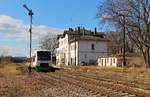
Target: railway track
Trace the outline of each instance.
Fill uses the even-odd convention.
[[[47,94],[46,92],[43,92],[47,95],[49,95],[48,93],[52,92],[53,91],[48,91],[46,90],[51,90],[53,88],[55,88],[55,91],[59,92],[58,93],[59,94],[62,94],[61,97],[88,97],[94,97],[89,93],[87,92],[90,92],[83,89],[83,88],[78,86],[75,84],[69,82],[62,79],[60,79],[59,75],[58,77],[54,76],[51,75],[51,76],[45,73],[38,73],[38,74],[36,73],[42,80],[43,81],[48,85],[53,87],[51,88],[51,87],[44,90],[45,91],[47,91]],[[53,94],[49,97],[53,96],[51,97],[59,97],[61,96],[58,96],[57,93],[55,94]],[[50,96],[45,96],[48,97]]]
[[[80,75],[75,75],[61,74],[61,80],[68,82],[68,83],[76,85],[86,89],[90,91],[88,92],[92,92],[95,95],[104,95],[108,97],[150,97],[150,95],[149,94],[139,90],[135,88],[129,87],[124,85],[111,83],[112,82],[108,82],[96,79],[90,78],[86,76]],[[55,74],[51,75],[53,77],[58,78],[58,74],[53,75]]]
[[[146,92],[132,86],[132,87],[123,84],[117,83],[115,83],[111,81],[99,78],[98,78],[95,76],[90,75],[82,73],[78,74],[74,73],[76,74],[66,72],[62,71],[64,72],[47,73],[43,73],[35,72],[33,70],[33,74],[40,77],[40,81],[43,81],[46,86],[55,88],[57,91],[57,92],[61,91],[65,93],[66,94],[72,94],[72,96],[68,95],[62,96],[63,97],[150,97],[150,94]],[[86,92],[85,94],[79,93],[79,91],[85,92]],[[86,95],[87,91],[89,93],[88,96]],[[58,96],[53,96],[56,97],[60,97]],[[79,90],[78,92],[77,90],[78,88]],[[46,96],[44,97],[48,97],[50,96]],[[47,89],[49,89],[48,87]],[[46,95],[48,95],[47,93]]]
[[[137,88],[141,88],[142,85],[143,87],[142,88],[143,90],[147,90],[148,92],[149,88],[149,84],[146,84],[142,83],[135,81],[137,82],[130,81],[126,82],[122,80],[117,80],[112,78],[108,78],[105,76],[98,75],[93,73],[87,73],[89,74],[85,73],[83,73],[82,72],[82,76],[84,76],[95,79],[106,81],[116,83],[125,85],[131,87]],[[80,76],[81,74],[81,73],[79,74]],[[122,77],[123,77],[123,76],[122,75]]]
[[[124,92],[127,92],[131,94],[136,95],[140,97],[150,97],[149,93],[146,92],[141,89],[129,86],[130,85],[127,86],[123,84],[111,82],[110,81],[108,82],[103,79],[102,80],[98,78],[93,77],[95,78],[92,77],[94,76],[81,75],[77,75],[79,76],[88,79],[86,80],[91,79],[92,79],[99,82],[100,83],[107,87],[111,89],[115,89],[120,90]]]

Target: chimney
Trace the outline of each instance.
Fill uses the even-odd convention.
[[[95,26],[94,30],[94,34],[95,36],[97,32],[97,28]]]
[[[79,32],[78,31],[76,27],[75,29],[75,33]]]
[[[70,30],[68,31],[73,32],[73,29],[71,28],[68,29]]]
[[[78,33],[80,33],[80,27],[78,27]]]
[[[85,35],[85,28],[83,26],[83,35]]]

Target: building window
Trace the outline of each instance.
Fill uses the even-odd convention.
[[[105,67],[107,65],[106,60],[105,58]]]
[[[91,46],[92,51],[93,50],[95,50],[95,45],[93,43]]]
[[[115,63],[115,57],[113,60],[113,63]]]
[[[112,62],[113,58],[111,58],[110,60],[110,64],[112,67]]]
[[[101,59],[101,64],[103,67],[103,59]]]

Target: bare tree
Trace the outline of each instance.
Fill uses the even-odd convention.
[[[130,40],[130,41],[134,42],[134,43],[136,46],[141,52],[144,58],[146,64],[150,67],[150,58],[149,54],[150,46],[150,28],[149,30],[150,24],[150,0],[106,0],[101,4],[99,5],[97,15],[100,18],[101,22],[106,23],[106,21],[108,22],[115,23],[113,24],[117,27],[115,28],[120,28],[124,25],[126,29],[126,32]],[[124,19],[125,19],[125,26],[124,23],[123,24]],[[122,17],[126,17],[124,18]]]
[[[109,49],[110,55],[113,54],[113,55],[120,54],[121,53],[122,43],[122,37],[119,36],[121,36],[119,32],[108,32],[107,34],[107,38],[111,41],[108,43],[108,47]]]
[[[57,46],[57,40],[56,36],[54,36],[52,37],[51,35],[47,35],[43,37],[42,37],[39,42],[41,50],[42,49],[50,50],[52,53],[52,55],[55,55],[55,51]]]
[[[109,41],[108,45],[109,51],[110,56],[111,54],[116,55],[117,54],[118,55],[122,54],[123,50],[123,39],[122,41],[123,37],[121,36],[123,36],[121,32],[108,32],[107,35],[107,39],[108,37]],[[125,47],[126,53],[133,53],[133,49],[134,45],[132,42],[132,40],[131,42],[127,36],[126,37],[126,44],[125,42],[126,48]]]

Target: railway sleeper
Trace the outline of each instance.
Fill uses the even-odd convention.
[[[131,86],[129,90],[129,87],[128,87],[124,85],[119,84],[115,84],[111,82],[107,82],[96,79],[93,79],[99,81],[99,83],[103,84],[104,86],[115,89],[120,90],[120,88],[123,92],[127,92],[131,94],[134,94],[139,97],[150,97],[150,95],[147,93],[143,93],[143,92],[136,89],[136,91],[133,87],[133,90]],[[82,76],[80,77],[84,77],[86,76]],[[86,78],[88,79],[87,76]],[[90,77],[89,79],[91,79]],[[95,80],[95,82],[96,82],[96,81]],[[115,87],[116,88],[114,88],[114,87]]]
[[[82,85],[84,84],[80,84],[82,83],[78,81],[72,81],[68,83],[76,85],[78,85],[78,86],[88,90],[88,91],[94,95],[97,94],[95,90],[98,88],[96,87],[91,86],[93,85],[88,84],[84,85],[86,84]],[[72,79],[66,80],[68,81],[64,80],[67,79],[63,76],[62,78],[61,76],[61,81],[63,77],[64,79],[62,80],[67,82]],[[103,92],[102,94],[105,95],[107,94]],[[112,95],[111,97],[113,97]],[[115,95],[114,97],[116,97]],[[55,77],[56,77],[56,76],[55,75]],[[109,96],[108,95],[108,97],[109,97]]]
[[[97,89],[97,87],[94,88],[93,90],[93,86],[89,86],[89,84],[86,85],[86,87],[83,87],[80,83],[82,83],[78,81],[79,84],[80,84],[80,87],[86,88],[87,89],[88,88],[88,91],[90,91],[91,93],[94,93],[93,95],[98,94],[98,93],[104,94],[104,95],[108,95],[108,97],[118,97],[118,96],[113,96],[114,94],[112,93],[113,91],[110,92],[107,92],[110,91],[111,89],[107,89],[107,90],[106,89],[104,90],[104,87],[103,88],[101,88],[101,91],[98,92],[97,90],[96,92],[94,90],[96,90]],[[73,79],[75,80],[74,78],[76,77],[73,77]],[[73,82],[75,82],[74,80]],[[122,97],[122,95],[120,97]],[[87,81],[86,82],[87,83]],[[104,92],[102,93],[102,92]],[[63,76],[64,77],[64,76]],[[67,78],[68,78],[68,77]],[[70,78],[70,77],[69,77]],[[71,80],[71,79],[70,79]],[[80,80],[81,81],[81,80]],[[85,82],[85,81],[84,82]],[[99,89],[100,90],[100,89]],[[116,94],[116,93],[115,94]]]
[[[116,94],[121,97],[124,96],[125,96],[129,93],[123,93],[123,92],[118,94],[118,92],[116,90],[114,94],[114,91],[112,89],[105,89],[105,93],[106,92],[108,92],[104,94],[108,94],[108,93],[112,95],[110,96],[115,95],[116,95]],[[74,78],[77,78],[72,76],[73,79],[78,80]],[[87,80],[83,82],[89,83]],[[95,93],[98,94],[100,92]],[[81,78],[80,81],[82,81]],[[99,88],[98,86],[97,88]],[[103,89],[104,90],[104,86]],[[95,85],[95,82],[94,83]],[[92,84],[93,84],[93,83],[92,82]],[[109,86],[110,88],[110,85]],[[104,91],[103,91],[103,92],[104,92]]]

